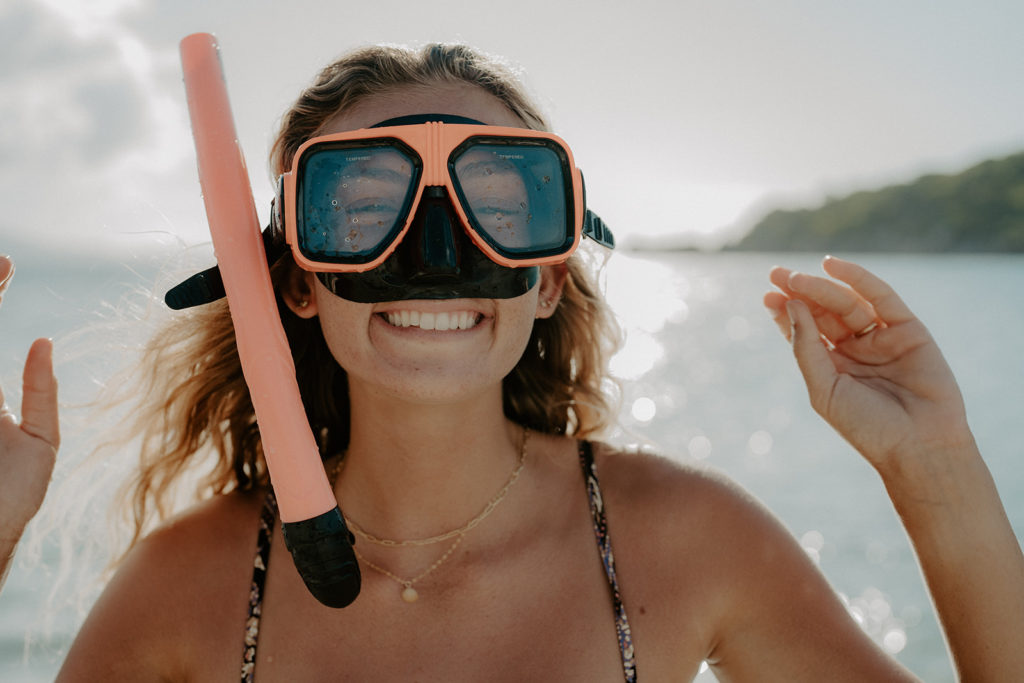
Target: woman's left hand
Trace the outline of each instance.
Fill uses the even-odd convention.
[[[796,359],[807,386],[812,407],[882,473],[907,458],[920,457],[937,449],[960,449],[974,441],[968,429],[962,398],[952,372],[925,326],[920,322],[890,286],[858,264],[827,256],[822,264],[826,273],[839,281],[777,267],[770,272],[770,280],[780,291],[767,293],[763,300],[785,336],[792,342]]]

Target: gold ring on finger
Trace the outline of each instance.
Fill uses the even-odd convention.
[[[879,323],[876,319],[868,325],[862,329],[854,333],[854,337],[860,338],[869,334],[875,330],[879,327]]]

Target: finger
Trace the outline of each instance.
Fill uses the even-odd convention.
[[[855,316],[845,321],[837,313],[805,293],[795,290],[790,286],[791,278],[797,275],[796,271],[776,265],[769,274],[770,279],[785,295],[784,300],[788,298],[799,299],[807,304],[820,333],[833,344],[842,343],[875,322],[875,316],[866,300],[861,302],[866,320],[862,325],[858,319],[862,316]],[[791,337],[788,332],[789,322],[787,317],[780,325],[786,327],[787,340]],[[832,282],[832,286],[842,291],[850,292],[847,288]],[[813,278],[814,276],[800,274],[801,277]],[[823,278],[817,278],[826,283],[831,282]]]
[[[809,307],[821,334],[837,343],[850,337],[850,329],[830,311],[815,302],[788,289],[788,279],[792,271],[782,268],[778,268],[773,271],[773,276],[782,288],[788,290],[788,294],[773,292],[766,295],[764,301],[787,340],[791,340],[791,326],[788,316],[785,311],[785,302],[792,298],[803,300]]]
[[[792,270],[781,266],[774,266],[769,273],[769,278],[770,282],[781,290],[785,294],[792,296],[793,294],[789,289],[789,280]]]
[[[23,431],[48,443],[56,450],[60,442],[57,395],[57,381],[53,371],[52,356],[52,341],[48,339],[38,339],[32,344],[26,361],[23,379],[22,416],[21,427]]]
[[[823,330],[834,341],[839,341],[871,325],[878,317],[874,308],[862,297],[852,289],[828,279],[803,273],[794,272],[789,277],[789,288],[801,298],[812,302],[829,313],[845,327],[845,331],[837,329],[827,331]]]
[[[798,300],[791,300],[785,305],[793,327],[793,351],[799,368],[807,386],[812,407],[820,414],[824,415],[830,394],[838,375],[827,348],[823,344],[813,317],[805,303]]]
[[[0,301],[2,301],[2,297],[13,274],[14,270],[13,263],[7,255],[0,255]],[[0,418],[12,414],[5,402],[2,387],[0,387]]]
[[[10,258],[4,255],[0,255],[0,301],[1,301],[14,272],[14,266]]]
[[[791,331],[792,327],[785,309],[785,305],[789,298],[778,292],[767,292],[763,298],[763,302],[769,314],[787,341],[791,341]]]
[[[888,284],[860,265],[831,256],[827,256],[822,264],[826,273],[847,284],[872,305],[879,318],[891,325],[913,320],[915,317],[909,308]]]

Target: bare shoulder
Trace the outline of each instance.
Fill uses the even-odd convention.
[[[744,489],[723,474],[713,469],[672,459],[652,452],[625,450],[604,444],[595,444],[594,453],[603,492],[615,514],[628,524],[638,523],[650,529],[652,520],[668,526],[665,532],[674,536],[687,529],[716,537],[737,527],[744,528],[752,522],[775,523],[772,514]]]
[[[141,540],[129,553],[115,576],[118,581],[152,591],[155,596],[168,597],[168,585],[199,577],[208,580],[222,572],[248,565],[256,541],[258,512],[264,498],[261,493],[249,492],[217,496],[198,504],[165,523]]]
[[[144,537],[127,554],[87,618],[66,659],[60,680],[139,680],[188,677],[188,663],[202,656],[211,640],[229,634],[236,642],[243,630],[259,511],[264,496],[254,493],[216,496],[195,506]]]
[[[727,476],[711,468],[683,462],[649,452],[626,451],[605,445],[595,446],[595,459],[612,535],[623,572],[633,572],[639,585],[649,586],[652,591],[663,591],[666,585],[686,583],[681,596],[689,601],[699,594],[702,614],[708,617],[729,612],[737,603],[764,589],[765,582],[775,575],[786,581],[796,572],[814,571],[792,534],[761,502]]]
[[[138,553],[140,562],[153,561],[164,562],[177,558],[171,565],[178,566],[187,561],[192,569],[199,567],[206,569],[212,568],[221,558],[230,557],[239,549],[230,546],[251,545],[255,541],[257,516],[265,497],[265,492],[254,491],[220,495],[197,504],[169,521],[147,536],[133,551]]]
[[[660,649],[699,647],[696,656],[710,662],[720,677],[735,680],[908,680],[910,676],[876,647],[855,624],[826,580],[784,525],[753,496],[719,472],[646,453],[627,452],[602,445],[594,451],[622,588],[635,630]]]
[[[624,571],[632,566],[640,584],[661,587],[674,576],[683,578],[690,586],[699,587],[704,615],[725,615],[764,590],[773,580],[782,585],[798,577],[812,577],[826,592],[828,588],[790,531],[755,497],[725,475],[711,468],[680,462],[657,454],[625,451],[606,446],[594,451],[614,542],[623,548]]]

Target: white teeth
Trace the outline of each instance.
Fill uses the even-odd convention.
[[[468,311],[446,312],[435,313],[404,310],[385,312],[384,317],[388,323],[396,327],[417,327],[424,330],[434,330],[441,331],[470,329],[476,326],[478,319],[478,314]]]

